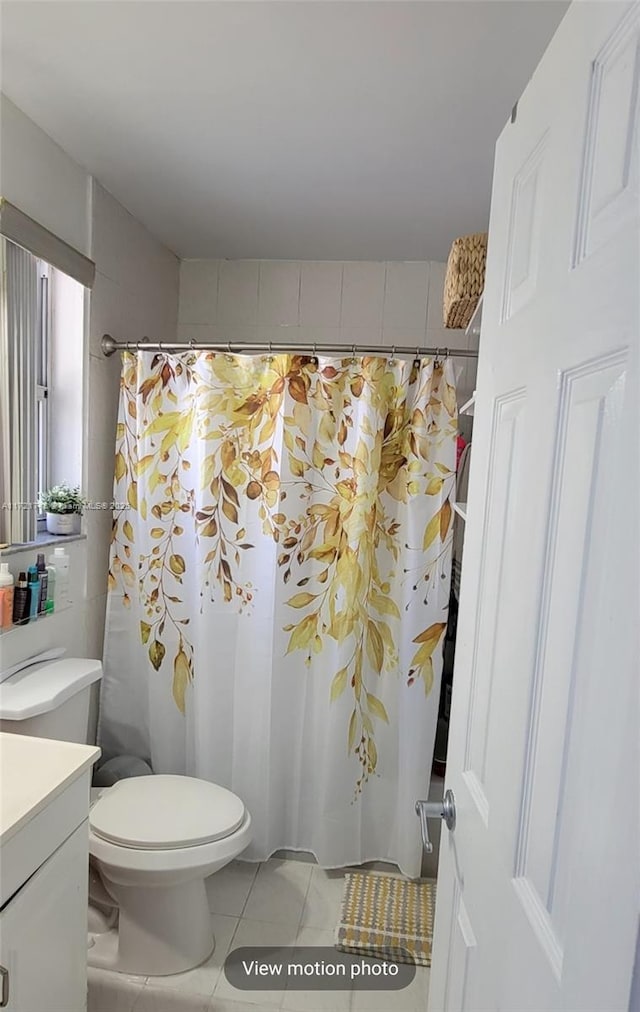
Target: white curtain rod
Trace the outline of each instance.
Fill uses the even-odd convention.
[[[132,351],[139,350],[171,353],[175,351],[193,350],[216,351],[231,354],[242,354],[301,353],[313,356],[317,354],[329,354],[339,356],[362,354],[378,356],[418,358],[423,356],[477,358],[478,351],[466,349],[450,349],[446,347],[430,347],[395,345],[389,347],[378,345],[315,343],[292,343],[276,342],[243,344],[235,342],[202,342],[188,341],[166,342],[150,342],[146,339],[136,342],[116,341],[110,334],[104,334],[101,340],[101,348],[104,356],[108,357],[119,351]]]

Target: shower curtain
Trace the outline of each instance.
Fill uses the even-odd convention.
[[[420,874],[421,842],[413,804],[428,788],[438,710],[442,647],[449,596],[457,421],[455,382],[451,361],[390,361],[382,357],[315,358],[287,355],[257,357],[190,351],[178,354],[124,353],[115,463],[115,510],[111,551],[100,736],[105,755],[133,754],[149,760],[155,772],[183,773],[215,781],[239,794],[252,814],[255,836],[247,857],[262,860],[280,848],[311,851],[325,868],[377,859],[393,861],[410,877]]]

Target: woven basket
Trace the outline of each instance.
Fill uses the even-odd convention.
[[[445,328],[466,328],[472,316],[484,287],[487,245],[487,233],[477,233],[458,238],[453,242],[448,260],[444,288],[443,315]]]

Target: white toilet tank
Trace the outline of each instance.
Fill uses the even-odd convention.
[[[0,731],[87,744],[91,686],[102,678],[102,664],[98,660],[83,658],[64,658],[49,662],[32,664],[13,674],[0,684]]]

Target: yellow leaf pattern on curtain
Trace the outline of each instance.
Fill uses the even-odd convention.
[[[457,411],[451,370],[431,361],[390,363],[384,358],[311,359],[295,355],[237,356],[194,351],[175,355],[124,354],[116,453],[116,501],[128,505],[115,516],[109,576],[109,590],[118,589],[126,606],[136,594],[141,617],[140,636],[154,670],[170,665],[175,706],[185,713],[190,683],[196,676],[193,645],[188,632],[193,610],[185,592],[186,581],[198,583],[202,610],[210,603],[246,612],[259,589],[241,579],[241,555],[255,547],[246,535],[247,518],[259,518],[261,536],[276,543],[279,577],[290,590],[287,653],[300,652],[308,665],[329,640],[348,646],[349,663],[328,675],[327,692],[332,703],[349,691],[352,703],[344,738],[361,766],[356,788],[359,792],[379,763],[375,726],[390,719],[375,689],[379,678],[397,676],[402,608],[423,603],[419,583],[431,580],[451,545]],[[447,615],[413,638],[417,647],[409,670],[399,673],[410,686],[421,680],[426,694],[433,687],[433,654],[443,640]],[[392,598],[401,549],[415,552],[416,566],[402,575],[408,588],[405,602]],[[179,544],[185,532],[204,548],[199,572],[189,572]]]

